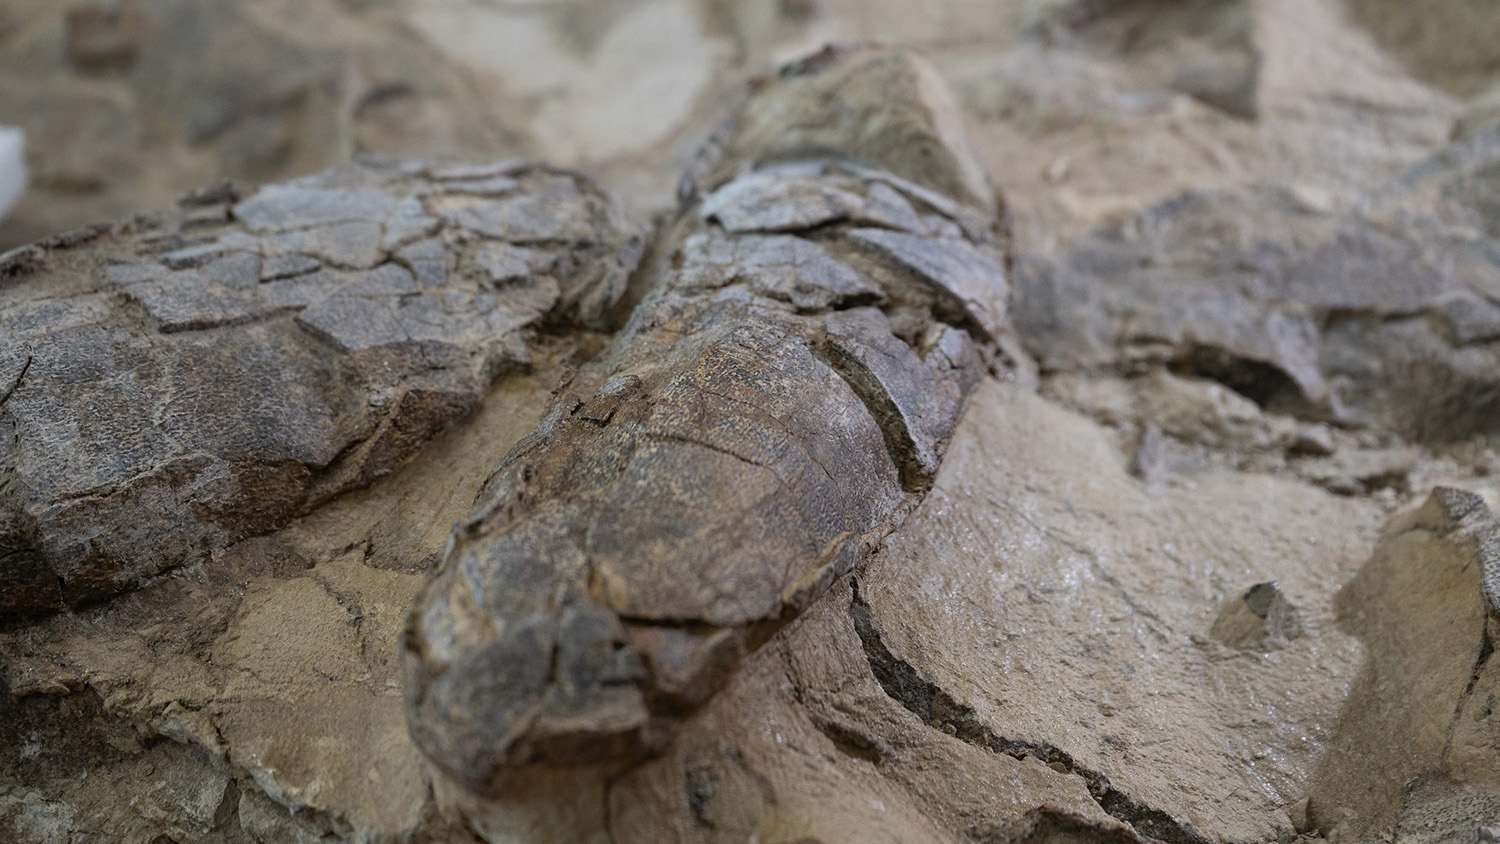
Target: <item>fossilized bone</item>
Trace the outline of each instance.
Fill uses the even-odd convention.
[[[528,339],[543,322],[601,327],[640,256],[640,244],[601,191],[579,175],[522,162],[448,166],[386,161],[341,168],[240,196],[227,184],[188,197],[171,213],[68,233],[0,255],[0,619],[73,607],[128,591],[175,567],[202,563],[237,541],[275,529],[339,492],[368,483],[399,465],[476,406],[497,374],[529,363]]]
[[[611,348],[573,380],[539,427],[515,447],[488,480],[471,518],[454,529],[445,557],[410,614],[403,650],[410,730],[436,766],[472,793],[492,793],[509,772],[535,764],[609,763],[648,752],[670,735],[670,727],[720,688],[739,660],[867,556],[927,492],[965,401],[991,361],[1004,324],[1007,286],[994,202],[933,71],[909,55],[873,49],[828,50],[786,69],[750,96],[685,177],[680,216],[663,234],[642,278],[649,288]]]

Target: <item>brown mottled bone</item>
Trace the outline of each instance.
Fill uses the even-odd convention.
[[[926,493],[968,394],[985,372],[1004,322],[1007,287],[992,193],[964,145],[948,96],[928,65],[910,55],[877,49],[830,49],[790,67],[756,90],[684,179],[684,205],[644,272],[650,288],[609,351],[582,372],[536,431],[517,445],[491,475],[470,519],[454,529],[447,554],[412,609],[403,646],[409,726],[418,745],[443,772],[476,795],[502,790],[505,775],[527,766],[626,762],[661,745],[673,724],[720,688],[742,657],[859,563]]]

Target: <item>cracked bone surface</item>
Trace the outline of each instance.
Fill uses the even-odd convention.
[[[1007,280],[988,189],[957,132],[958,117],[931,69],[911,55],[876,49],[829,49],[785,68],[750,99],[709,145],[685,190],[688,198],[643,273],[647,291],[611,347],[567,386],[539,428],[520,442],[488,479],[473,516],[455,529],[447,554],[411,612],[404,645],[409,721],[417,744],[441,770],[475,794],[490,794],[527,765],[622,762],[662,747],[675,723],[719,690],[741,659],[861,562],[927,493],[967,398],[984,375],[1006,323]]]
[[[87,229],[12,251],[0,259],[0,331],[0,477],[0,617],[52,611],[109,597],[178,567],[199,564],[240,540],[276,529],[334,495],[385,475],[474,408],[496,375],[530,363],[529,337],[548,320],[601,327],[640,251],[603,194],[577,174],[517,162],[476,169],[369,164],[262,189],[242,200],[227,186],[188,197],[170,215]]]

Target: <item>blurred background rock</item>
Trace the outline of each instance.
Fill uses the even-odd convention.
[[[1500,58],[1500,15],[1488,0],[1054,0],[211,0],[0,0],[0,122],[25,130],[32,188],[0,226],[0,248],[53,232],[163,205],[182,192],[225,176],[250,184],[310,173],[361,152],[489,158],[525,155],[588,168],[642,216],[669,206],[675,175],[744,80],[827,40],[874,39],[926,50],[959,89],[987,165],[1009,192],[1030,250],[1050,251],[1079,231],[1187,189],[1253,182],[1280,183],[1316,204],[1330,204],[1398,171],[1443,142],[1469,103],[1494,102]]]

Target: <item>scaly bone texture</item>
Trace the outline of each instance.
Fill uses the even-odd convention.
[[[389,472],[473,408],[497,374],[528,365],[530,337],[548,320],[600,327],[639,258],[640,245],[599,190],[577,175],[519,162],[479,166],[372,162],[268,187],[242,200],[230,185],[188,196],[172,214],[63,235],[0,255],[0,483],[0,617],[48,612],[109,597],[173,568],[200,563],[239,540],[275,529],[332,496]]]
[[[967,398],[989,367],[1006,326],[1007,279],[993,197],[957,134],[957,122],[932,71],[909,55],[870,49],[828,50],[789,68],[754,93],[710,144],[684,182],[681,215],[663,235],[642,278],[646,293],[610,349],[573,379],[539,428],[515,447],[490,476],[470,519],[455,528],[446,556],[409,615],[404,651],[409,726],[418,745],[444,773],[473,793],[494,793],[509,773],[527,766],[623,762],[661,747],[675,722],[723,686],[741,658],[863,560],[927,492]]]

